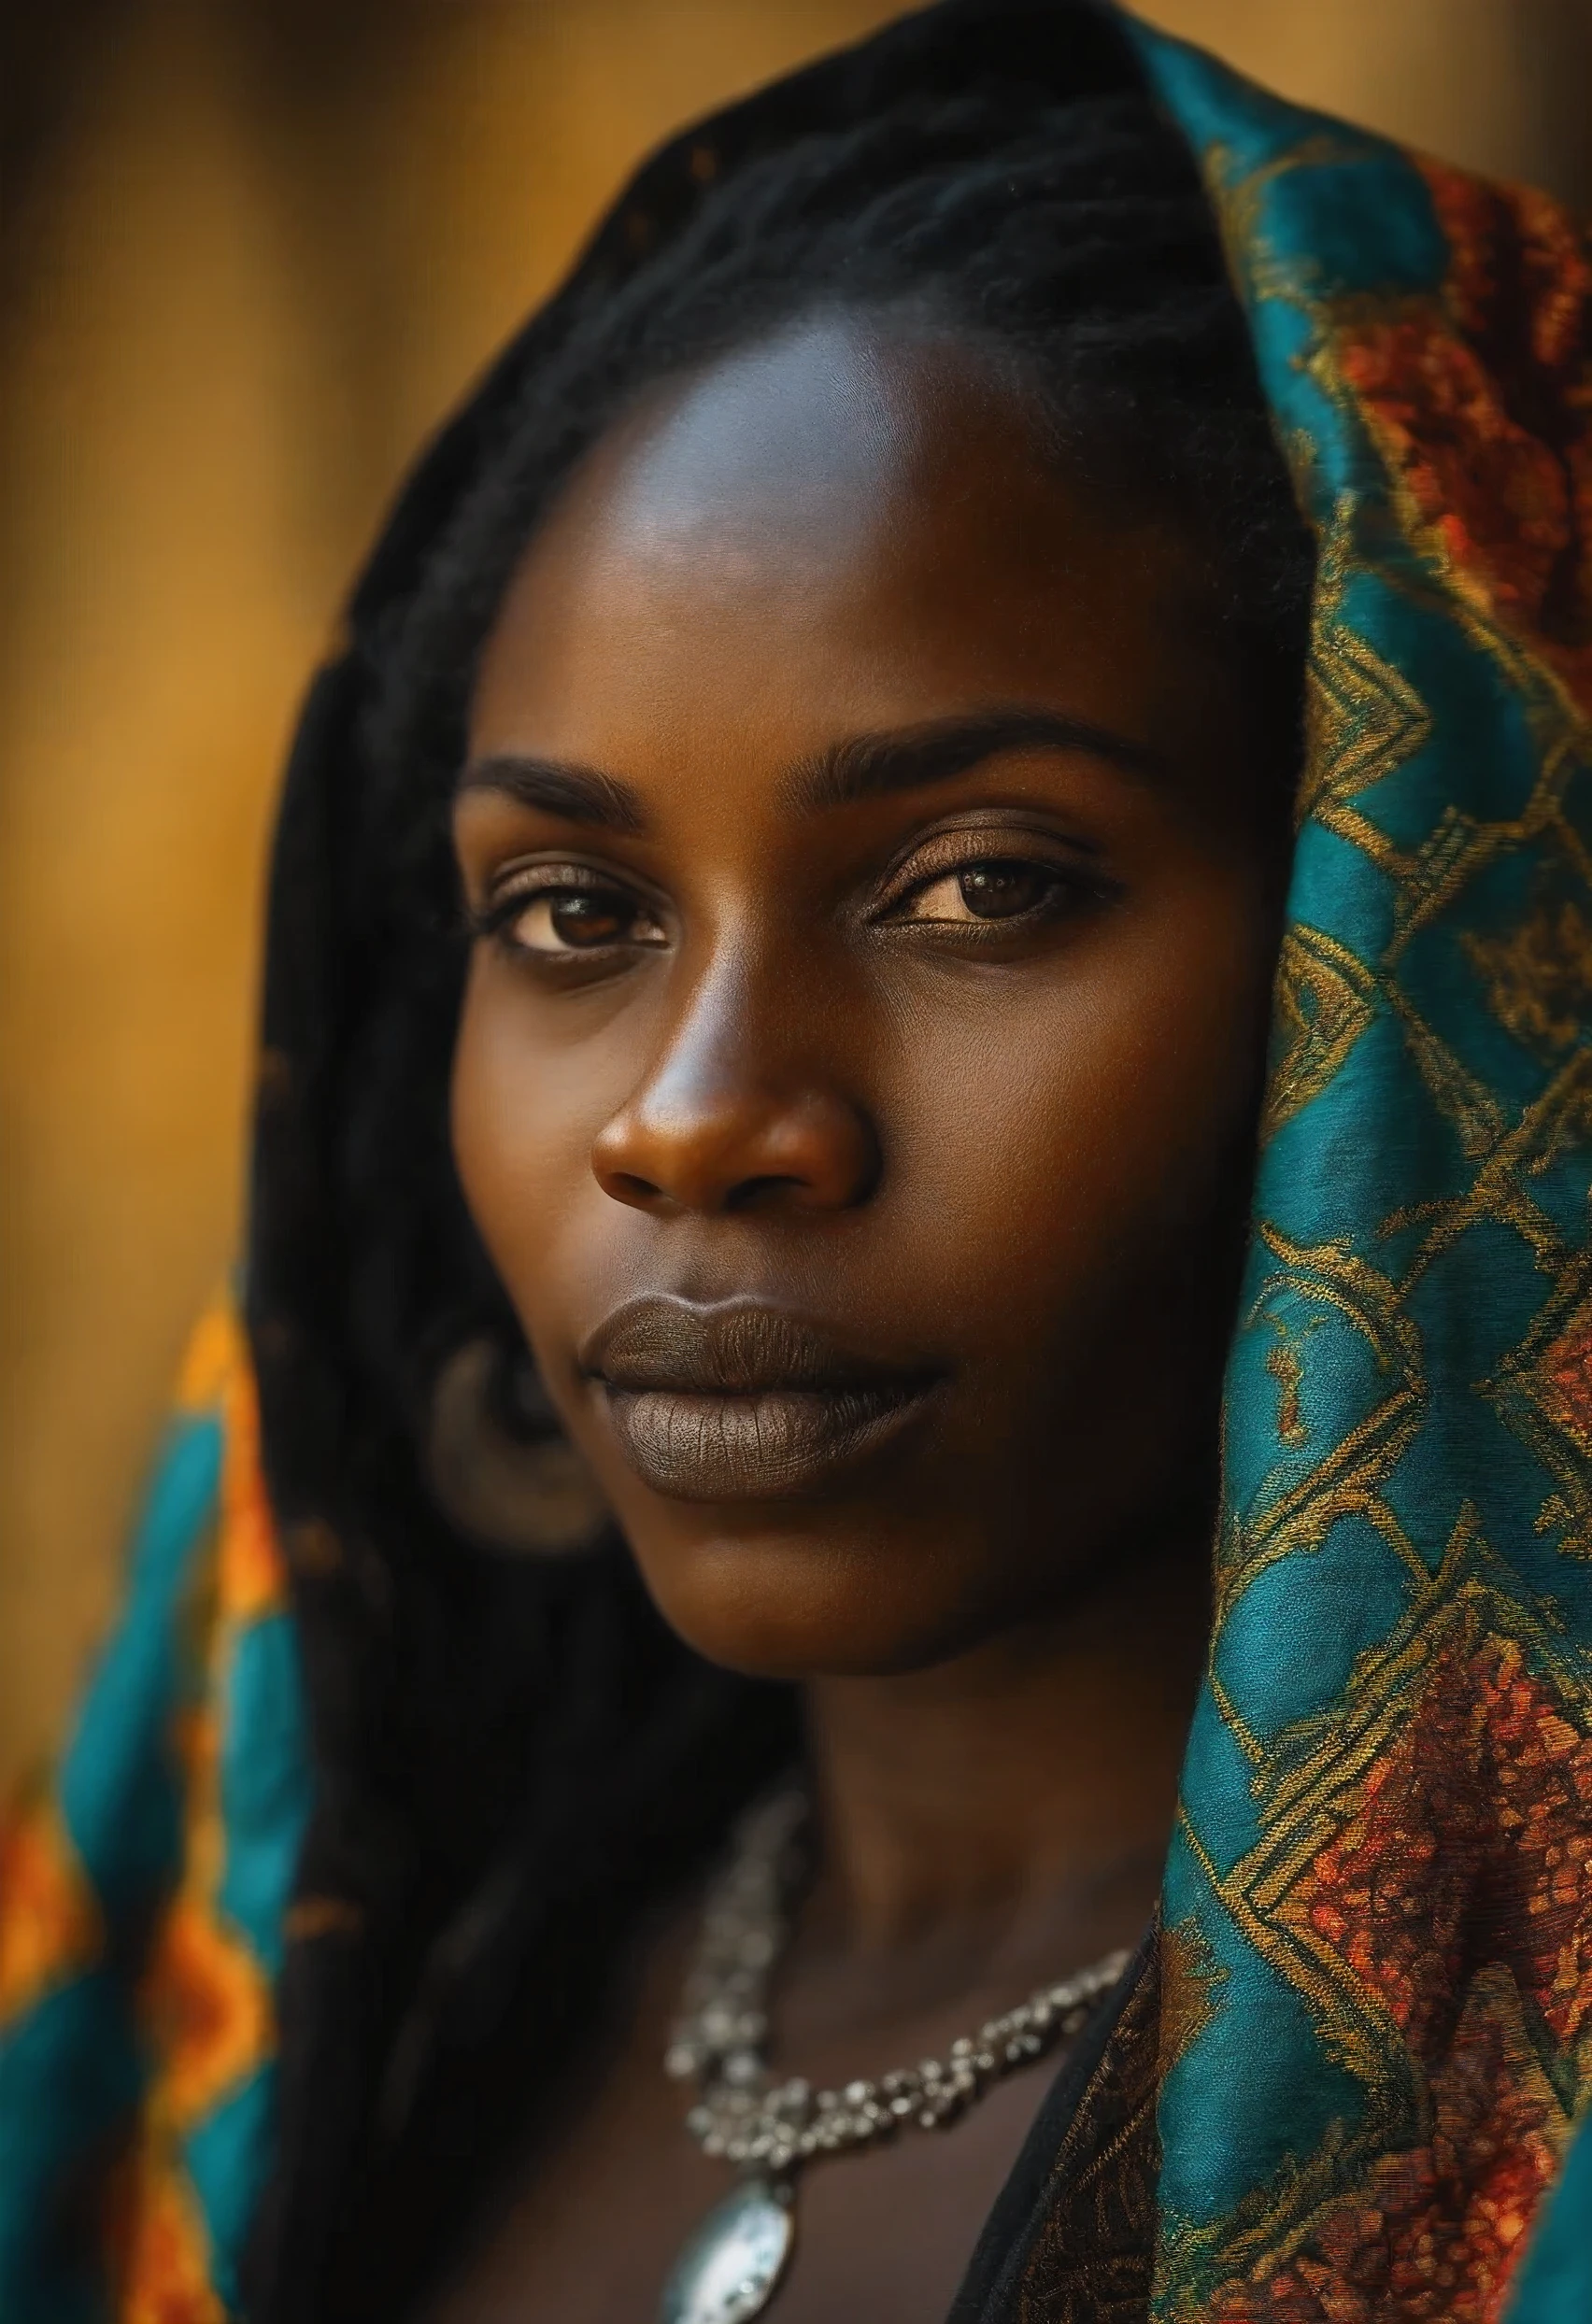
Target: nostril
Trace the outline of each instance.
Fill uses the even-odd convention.
[[[602,1182],[605,1190],[612,1197],[633,1206],[651,1208],[664,1199],[662,1189],[656,1183],[636,1173],[620,1170],[614,1170],[602,1173]]]
[[[799,1194],[804,1191],[804,1183],[799,1175],[769,1173],[751,1177],[737,1183],[726,1195],[723,1207],[728,1212],[753,1209],[765,1198],[794,1189]]]
[[[782,1092],[753,1085],[728,1091],[663,1089],[653,1084],[599,1131],[591,1151],[591,1169],[604,1192],[619,1203],[661,1216],[681,1211],[706,1215],[785,1211],[806,1213],[848,1209],[868,1197],[877,1179],[880,1154],[871,1121],[834,1091],[821,1087]]]

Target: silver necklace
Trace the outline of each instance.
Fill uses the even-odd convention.
[[[1007,2075],[1031,2063],[1075,2034],[1099,1998],[1119,1980],[1129,1957],[1121,1950],[1049,1987],[952,2044],[945,2057],[816,2093],[800,2076],[773,2083],[767,2062],[769,1984],[789,1938],[794,1901],[804,1872],[802,1840],[809,1811],[804,1793],[792,1789],[758,1803],[737,1824],[729,1862],[709,1891],[700,1935],[664,2063],[670,2077],[697,2086],[685,2123],[707,2155],[726,2160],[742,2174],[738,2185],[707,2217],[684,2247],[665,2287],[660,2324],[746,2324],[769,2304],[789,2263],[794,2245],[796,2179],[809,2161],[877,2145],[908,2128],[945,2129]]]

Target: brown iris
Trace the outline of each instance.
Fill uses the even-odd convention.
[[[979,919],[997,920],[1017,916],[1041,905],[1054,883],[1053,876],[1041,867],[1016,861],[978,863],[965,868],[958,876],[960,898],[967,910]]]

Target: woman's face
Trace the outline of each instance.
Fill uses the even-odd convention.
[[[479,924],[456,1056],[453,1136],[467,1198],[568,1429],[600,1477],[665,1618],[709,1658],[777,1677],[906,1670],[1065,1611],[1070,1593],[1162,1535],[1206,1460],[1243,1213],[1277,911],[1287,768],[1258,767],[1240,682],[1215,647],[1200,560],[1173,525],[1115,513],[1057,475],[1019,393],[991,364],[947,340],[832,319],[800,326],[659,391],[587,459],[524,557],[485,653],[454,823],[464,887]]]

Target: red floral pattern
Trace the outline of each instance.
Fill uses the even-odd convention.
[[[1520,2041],[1507,2006],[1485,1990],[1471,1995],[1448,2060],[1430,2076],[1435,2134],[1429,2145],[1378,2160],[1357,2195],[1332,2207],[1301,2249],[1254,2284],[1229,2286],[1217,2299],[1209,2324],[1492,2324],[1500,2313],[1514,2265],[1535,2211],[1558,2165],[1557,2145],[1544,2128],[1557,2108],[1515,2054]]]
[[[1504,1959],[1560,2045],[1573,2042],[1592,2003],[1592,1742],[1576,1728],[1554,1690],[1528,1671],[1514,1640],[1491,1637],[1441,1656],[1391,1750],[1372,1770],[1351,1820],[1315,1857],[1310,1882],[1281,1914],[1327,1942],[1382,2001],[1405,2041],[1421,2056],[1440,2055],[1448,2042],[1479,1897],[1486,1899],[1493,1959]]]
[[[1566,1331],[1545,1351],[1541,1367],[1542,1376],[1557,1422],[1573,1437],[1584,1452],[1592,1457],[1592,1303],[1574,1317]]]
[[[1421,164],[1454,255],[1444,302],[1399,305],[1343,322],[1333,335],[1333,365],[1353,390],[1389,470],[1410,530],[1484,613],[1557,669],[1578,699],[1592,703],[1592,262],[1585,236],[1564,207],[1536,191],[1483,183],[1435,163]]]
[[[1337,1832],[1317,1849],[1278,1920],[1329,1948],[1380,2003],[1424,2071],[1434,2129],[1429,2142],[1377,2159],[1359,2188],[1318,2215],[1288,2257],[1219,2293],[1210,2324],[1496,2324],[1534,2212],[1559,2167],[1565,2115],[1527,2027],[1534,2016],[1548,2045],[1568,2049],[1579,2038],[1592,1996],[1592,1747],[1552,1685],[1531,1673],[1512,1638],[1475,1634],[1474,1616],[1461,1615],[1452,1646],[1436,1655],[1390,1750],[1372,1767]]]

